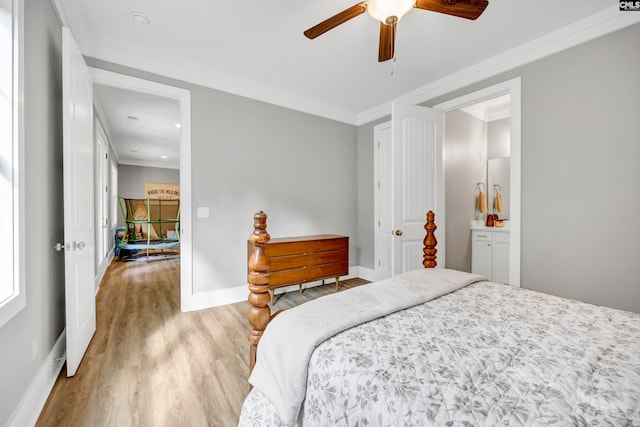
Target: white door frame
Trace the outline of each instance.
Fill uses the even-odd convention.
[[[391,235],[392,229],[391,216],[389,213],[388,218],[383,218],[382,204],[391,202],[391,176],[382,169],[381,160],[388,160],[388,168],[390,171],[391,159],[391,121],[388,121],[374,126],[374,195],[374,260],[375,280],[380,280],[385,279],[391,276]],[[383,147],[389,150],[388,154],[382,153],[381,138],[384,131],[388,131],[388,141],[389,147]],[[382,182],[381,177],[386,177],[387,182]],[[385,265],[381,265],[384,259]],[[387,193],[383,196],[381,192]]]
[[[191,191],[191,99],[189,90],[138,78],[101,69],[89,67],[93,77],[94,83],[123,89],[152,94],[177,100],[179,105],[181,119],[180,156],[180,197],[181,237],[180,264],[180,283],[181,311],[191,311],[196,304],[193,291],[192,232]]]
[[[462,96],[433,106],[446,113],[473,104],[510,93],[511,111],[510,131],[511,145],[510,187],[511,185],[509,222],[510,234],[509,267],[509,283],[516,286],[520,286],[521,246],[521,78],[517,77],[512,79]],[[447,128],[443,125],[443,130]]]

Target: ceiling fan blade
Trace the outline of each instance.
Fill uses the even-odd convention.
[[[304,35],[309,39],[313,39],[338,26],[362,14],[367,10],[367,2],[361,2],[339,13],[304,31]]]
[[[417,0],[414,7],[421,9],[450,15],[467,19],[474,20],[478,18],[484,11],[488,5],[488,0]]]
[[[397,21],[397,17],[392,17],[387,20],[388,24],[381,22],[380,27],[379,53],[378,62],[383,62],[391,59],[394,57],[395,37],[395,33]]]

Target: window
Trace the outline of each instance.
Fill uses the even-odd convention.
[[[22,128],[22,69],[23,59],[21,44],[23,40],[22,33],[22,0],[0,0],[0,223],[7,232],[0,240],[0,326],[5,324],[26,305],[24,282],[24,275],[21,270],[24,257],[20,256],[22,251],[23,233],[20,218],[22,200],[19,191],[22,181],[21,154],[23,133]]]

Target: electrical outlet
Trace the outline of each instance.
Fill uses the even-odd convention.
[[[197,217],[200,218],[209,218],[209,207],[198,207],[197,210]]]
[[[32,360],[34,360],[35,361],[38,355],[38,348],[37,337],[32,339]]]

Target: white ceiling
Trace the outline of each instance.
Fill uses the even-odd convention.
[[[180,162],[180,129],[175,125],[180,124],[180,114],[178,100],[146,93],[95,84],[94,89],[95,96],[107,122],[106,126],[119,163],[123,164],[178,169]]]
[[[482,102],[461,108],[461,110],[485,122],[489,122],[506,118],[511,116],[510,94],[501,96]]]
[[[365,13],[313,40],[303,37],[303,31],[334,14],[354,5],[358,0],[277,0],[255,1],[185,0],[179,2],[150,0],[55,0],[64,22],[70,26],[83,53],[88,56],[203,85],[354,124],[360,124],[360,117],[393,99],[523,45],[544,39],[552,31],[562,37],[562,29],[579,21],[591,26],[590,17],[607,12],[609,17],[618,12],[618,2],[610,0],[491,0],[484,14],[474,21],[413,9],[398,23],[395,61],[377,63],[378,23]],[[140,25],[132,19],[133,12],[140,12],[150,19],[150,26]]]

